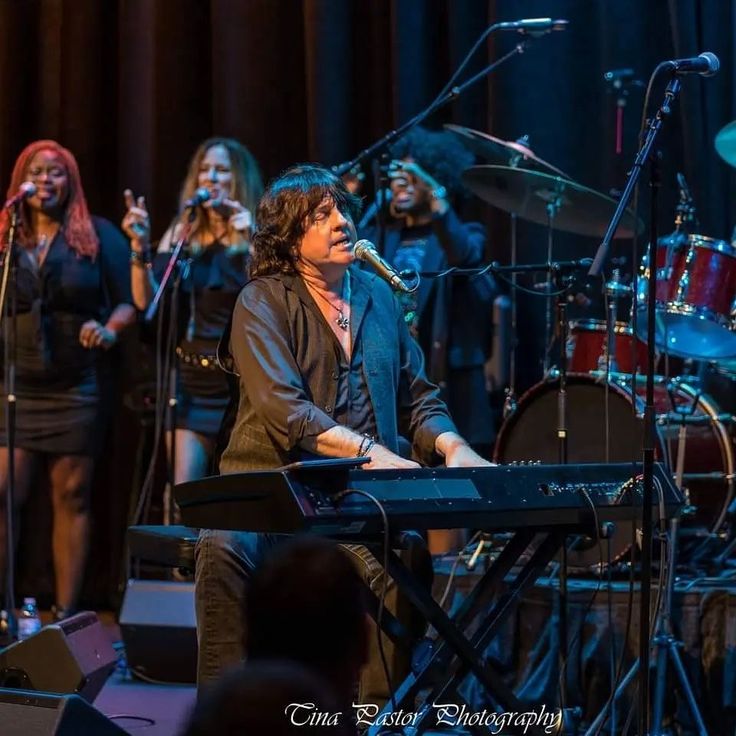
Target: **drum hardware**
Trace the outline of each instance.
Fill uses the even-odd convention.
[[[517,274],[514,270],[511,275],[511,347],[509,359],[509,384],[506,390],[503,408],[503,416],[505,417],[515,410],[516,406],[516,357],[518,346],[518,301],[516,292],[517,280]],[[511,266],[515,267],[517,263],[517,215],[513,211],[510,215],[511,237]]]
[[[654,734],[661,734],[666,696],[668,663],[671,659],[680,687],[685,698],[699,734],[707,736],[707,731],[679,652],[683,644],[675,637],[672,622],[673,597],[678,553],[678,540],[680,529],[680,518],[675,516],[669,521],[669,533],[661,535],[667,539],[667,571],[661,606],[656,614],[654,634],[652,638],[655,676],[651,731]],[[678,405],[675,400],[675,395],[671,394],[673,408],[682,418],[678,433],[678,444],[675,474],[675,484],[681,489],[686,492],[683,486],[687,432],[685,419],[696,410],[695,398],[690,405]],[[630,680],[639,668],[637,661],[624,678],[622,685]]]
[[[548,203],[548,260],[545,266],[548,274],[547,311],[548,339],[551,338],[551,296],[556,296],[558,323],[559,359],[557,387],[557,463],[564,464],[568,463],[568,434],[566,397],[567,375],[567,295],[574,283],[576,271],[588,267],[588,260],[559,263],[552,263],[552,243],[553,223],[561,203],[559,197],[552,197]],[[567,576],[568,572],[567,553],[567,543],[563,542],[560,551],[559,584],[559,653],[561,673],[560,701],[563,709],[566,701],[565,673],[567,652]],[[545,376],[548,375],[549,341],[545,353]],[[529,270],[533,267],[527,266],[520,270]]]
[[[658,414],[656,420],[659,425],[666,425],[676,422],[680,422],[684,424],[701,425],[709,424],[715,421],[723,423],[729,423],[734,422],[735,418],[733,414],[727,413],[717,414],[711,417],[706,415],[680,417],[682,416],[676,412],[670,412],[663,414]],[[710,474],[702,474],[704,478]],[[722,477],[721,473],[718,477]]]
[[[572,320],[569,326],[568,355],[570,371],[574,373],[589,373],[604,380],[609,377],[618,380],[629,380],[635,365],[640,371],[646,363],[646,346],[634,336],[632,327],[626,322],[615,322],[610,330],[605,321],[592,319]],[[606,372],[606,344],[610,334],[614,346],[608,349],[612,357],[610,369]],[[632,361],[632,352],[635,356]]]
[[[679,232],[683,229],[687,230],[690,225],[698,226],[698,220],[696,216],[696,210],[693,198],[684,176],[679,171],[676,175],[679,191],[679,200],[675,210],[675,231]]]
[[[563,177],[509,166],[482,165],[468,168],[462,175],[463,183],[480,198],[518,218],[544,225],[547,229],[547,259],[551,263],[553,254],[553,233],[555,229],[583,235],[600,236],[616,205],[613,199]],[[550,355],[552,339],[553,308],[550,296],[545,314],[545,329],[542,373],[545,377],[550,371]],[[616,237],[626,237],[641,229],[642,223],[629,212]],[[546,292],[551,295],[551,283],[548,277],[546,284]]]
[[[675,516],[669,521],[669,530],[653,536],[667,542],[667,571],[660,609],[656,614],[654,634],[652,638],[655,677],[651,734],[661,734],[667,683],[667,671],[668,663],[671,659],[679,684],[687,702],[698,732],[702,736],[707,736],[705,725],[679,653],[682,643],[675,637],[672,624],[672,611],[678,553],[679,518]],[[685,454],[687,439],[686,421],[679,426],[675,481],[676,485],[686,492],[683,486]],[[613,702],[619,699],[638,672],[641,659],[637,659],[622,680],[613,697]],[[690,406],[676,405],[674,394],[672,398],[674,409],[683,420],[697,407],[694,400]],[[586,736],[599,732],[607,709],[604,709],[593,722],[586,732]],[[637,529],[638,544],[643,544]]]
[[[683,422],[689,435],[683,475],[693,513],[682,518],[681,533],[688,534],[690,529],[701,529],[710,534],[719,533],[728,517],[726,512],[733,496],[736,468],[730,428],[733,415],[721,412],[711,398],[687,381],[673,383],[659,376],[655,386],[657,457],[674,469],[675,452],[669,448]],[[643,420],[642,383],[639,379],[633,389],[629,377],[621,374],[607,378],[603,372],[568,373],[566,396],[570,450],[569,462],[602,462],[607,454],[603,415],[605,392],[609,393],[611,426],[609,454],[611,462],[625,462],[640,459]],[[548,463],[558,462],[556,427],[557,401],[557,383],[550,377],[529,390],[520,398],[517,411],[502,424],[495,450],[495,461],[505,463],[531,458]],[[600,560],[598,548],[569,552],[570,571],[575,574],[595,574]],[[617,529],[611,541],[611,564],[614,569],[630,556],[631,535],[627,527]],[[672,411],[672,396],[676,404],[695,408],[692,414],[683,414]],[[687,562],[696,542],[681,545],[680,557]]]
[[[535,170],[563,177],[569,179],[567,175],[555,166],[537,156],[531,148],[528,135],[523,135],[515,141],[506,141],[476,130],[452,124],[445,124],[444,128],[461,139],[466,148],[491,164],[529,170]]]
[[[512,168],[541,170],[567,178],[563,172],[536,155],[530,147],[528,135],[524,135],[514,142],[501,140],[485,133],[460,126],[448,124],[444,128],[459,137],[467,148],[478,156],[494,163]],[[517,400],[515,387],[516,377],[516,353],[518,346],[517,330],[518,320],[518,306],[516,290],[517,280],[516,271],[511,272],[511,318],[512,346],[510,354],[509,377],[509,385],[506,390],[502,416],[507,416],[515,410]],[[511,263],[512,269],[517,263],[517,235],[518,215],[513,209],[509,211],[510,217]],[[549,278],[542,287],[549,293]],[[551,256],[548,252],[548,262],[551,262]]]
[[[481,199],[506,212],[515,212],[520,219],[548,226],[547,203],[559,199],[560,206],[553,223],[555,229],[565,232],[594,237],[602,236],[617,204],[614,199],[564,177],[542,172],[495,165],[478,165],[465,170],[462,175],[463,184]],[[616,238],[629,238],[643,229],[643,221],[627,210],[615,235]]]
[[[512,262],[516,263],[516,229],[518,217],[547,226],[547,261],[552,262],[552,242],[554,229],[585,235],[601,235],[616,204],[614,200],[568,179],[561,172],[537,157],[521,142],[513,144],[455,126],[448,129],[464,137],[472,139],[471,149],[493,160],[503,159],[511,151],[517,154],[510,163],[518,163],[518,154],[522,154],[521,160],[545,171],[541,172],[508,166],[488,165],[471,167],[462,174],[463,183],[480,198],[511,214],[512,242]],[[552,300],[550,296],[547,303],[542,368],[543,377],[549,374],[552,337]],[[616,237],[627,237],[640,230],[644,224],[629,212]],[[513,384],[508,392],[504,410],[505,418],[512,412],[516,399]],[[515,324],[516,301],[513,296],[512,320]],[[515,354],[512,350],[512,377],[515,377]],[[549,277],[546,282],[546,294],[551,295],[551,283]]]
[[[618,300],[624,296],[631,293],[631,288],[621,283],[620,269],[615,268],[612,273],[612,278],[604,285],[604,292],[606,299],[606,339],[603,344],[603,349],[599,357],[597,368],[603,371],[608,375],[619,372],[619,364],[617,359],[616,340],[616,333],[615,328],[619,325],[618,318]],[[633,356],[634,349],[632,345],[631,350]]]
[[[552,345],[554,340],[553,329],[553,301],[554,275],[552,270],[548,268],[545,293],[546,297],[544,346],[542,375],[547,375],[550,369]],[[550,193],[546,206],[547,216],[547,262],[552,264],[553,254],[553,224],[562,204],[561,190]],[[559,336],[561,343],[560,355],[564,357],[566,348],[566,335],[567,321],[560,323],[560,331]],[[567,300],[558,298],[557,302],[561,321],[564,317]],[[562,367],[560,372],[561,392],[564,391],[564,379],[565,367]],[[560,431],[564,432],[564,427],[560,427]],[[559,436],[564,439],[564,435]]]
[[[682,87],[676,69],[664,63],[657,66],[650,79],[650,86],[669,69],[669,78],[660,107],[642,128],[644,137],[626,181],[626,185],[600,245],[589,273],[592,277],[600,275],[607,259],[611,243],[623,217],[645,165],[649,164],[650,205],[649,228],[649,247],[651,255],[651,268],[647,282],[646,339],[648,351],[644,430],[642,445],[644,471],[642,518],[641,592],[639,611],[639,664],[641,669],[638,685],[638,733],[643,736],[649,733],[650,705],[649,688],[651,563],[651,543],[653,528],[651,508],[654,495],[654,478],[653,471],[656,447],[655,396],[654,374],[655,360],[655,340],[657,332],[657,315],[656,311],[658,254],[657,249],[658,194],[661,182],[660,167],[661,152],[655,150],[655,142],[665,120],[670,117],[673,105]],[[664,688],[663,666],[669,652],[677,664],[681,683],[698,726],[702,727],[702,721],[675,647],[670,632],[666,630],[657,639],[657,685],[654,706],[654,733],[660,733]],[[670,571],[670,578],[674,577],[674,555]],[[676,542],[672,538],[669,543],[674,547]],[[670,604],[671,594],[665,602]],[[703,726],[699,732],[707,733]],[[672,579],[668,587],[671,593]]]
[[[659,240],[656,251],[657,279],[655,344],[659,349],[679,357],[703,360],[721,360],[736,356],[736,333],[733,328],[732,312],[736,293],[736,248],[728,242],[701,235],[676,232]],[[646,306],[647,299],[644,292],[650,271],[649,255],[642,257],[640,273],[640,286],[637,296],[637,309],[641,315]]]
[[[505,389],[505,397],[503,406],[502,415],[504,420],[517,411],[518,403],[515,393],[515,389],[511,385]]]

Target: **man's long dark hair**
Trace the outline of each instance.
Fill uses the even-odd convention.
[[[360,199],[348,191],[341,179],[324,167],[312,164],[300,164],[290,168],[270,183],[257,208],[256,219],[257,230],[252,242],[252,258],[250,266],[251,277],[280,273],[296,273],[297,247],[318,207],[327,198],[344,214],[356,222],[360,212]]]

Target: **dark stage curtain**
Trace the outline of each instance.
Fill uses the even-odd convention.
[[[603,192],[621,187],[635,152],[643,94],[633,87],[626,106],[623,154],[614,155],[614,99],[602,79],[607,69],[629,67],[644,81],[659,60],[713,51],[721,59],[721,72],[712,79],[689,76],[659,142],[664,155],[660,230],[672,230],[676,170],[684,172],[696,197],[703,235],[730,239],[736,183],[732,170],[716,156],[712,141],[717,131],[735,116],[733,40],[736,8],[729,0],[559,0],[553,3],[529,0],[107,0],[0,0],[0,84],[4,108],[0,121],[0,182],[7,182],[14,159],[25,144],[40,137],[56,138],[77,154],[92,211],[118,222],[122,215],[122,191],[126,186],[147,197],[155,233],[161,233],[173,214],[186,163],[197,143],[210,134],[234,135],[250,146],[268,178],[293,162],[311,160],[334,164],[347,159],[424,106],[436,93],[485,27],[493,21],[553,15],[570,20],[569,30],[537,39],[528,49],[432,118],[431,125],[454,122],[511,140],[527,133],[536,152],[581,182]],[[543,300],[521,297],[520,388],[540,380]],[[468,211],[482,217],[491,230],[489,257],[508,262],[508,215],[471,198]],[[544,260],[546,236],[542,226],[520,223],[519,258],[523,261]],[[594,239],[558,233],[555,238],[555,258],[593,256],[597,245]],[[123,463],[103,495],[127,481],[135,447],[122,438],[109,463]],[[498,33],[471,64],[471,73],[513,46],[517,35]],[[106,522],[104,539],[119,551],[121,519]],[[629,255],[628,243],[615,247],[616,255]],[[659,105],[659,88],[651,101]],[[623,271],[632,273],[630,258]]]

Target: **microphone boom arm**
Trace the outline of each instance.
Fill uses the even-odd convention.
[[[589,272],[588,276],[598,276],[606,262],[610,248],[611,243],[636,186],[638,182],[644,165],[649,158],[651,151],[664,119],[671,111],[671,105],[679,92],[681,84],[677,76],[673,75],[668,84],[665,93],[665,97],[661,106],[654,117],[650,122],[644,143],[638,153],[628,177],[626,185],[601,243]],[[659,67],[654,74],[660,72]]]
[[[389,132],[370,146],[362,151],[353,159],[333,167],[334,173],[338,176],[342,176],[364,161],[371,158],[383,148],[387,147],[414,126],[419,124],[441,107],[460,96],[467,89],[513,56],[523,53],[527,46],[534,37],[530,35],[517,42],[514,48],[473,76],[461,85],[452,87],[448,92],[441,96],[426,108],[397,128]],[[500,24],[495,24],[489,31],[496,29]]]
[[[195,207],[190,207],[186,222],[172,252],[158,288],[151,302],[146,310],[144,317],[145,322],[151,322],[157,313],[160,303],[173,276],[175,268],[180,260],[183,251],[188,242],[191,230],[192,223],[195,216]]]

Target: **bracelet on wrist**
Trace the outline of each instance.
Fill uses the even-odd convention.
[[[361,439],[356,455],[358,457],[363,457],[362,453],[364,452],[365,445],[369,438],[368,437],[364,435]]]
[[[135,266],[148,269],[152,268],[152,260],[150,251],[138,252],[134,250],[131,250],[130,257],[130,263]]]
[[[357,457],[363,457],[367,456],[371,449],[375,446],[376,442],[374,439],[369,436],[364,436],[361,442],[357,453]]]
[[[440,185],[431,191],[431,197],[436,200],[443,200],[447,198],[447,191],[446,187]]]

